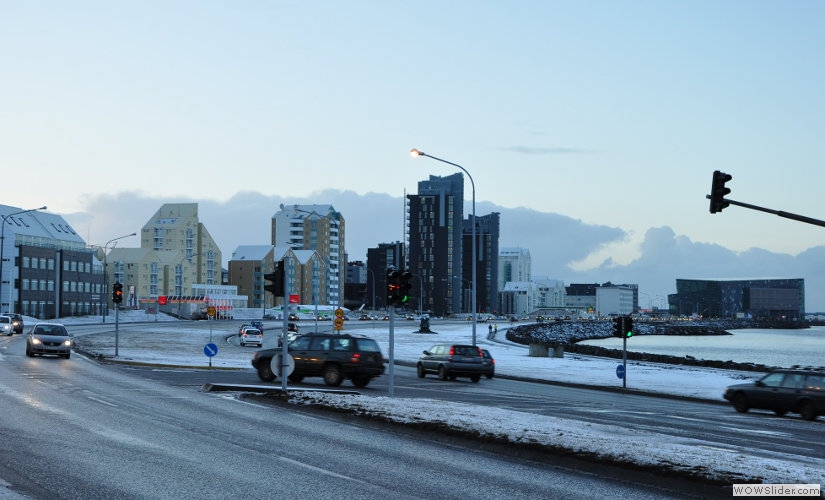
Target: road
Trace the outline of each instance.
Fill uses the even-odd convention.
[[[323,498],[331,496],[357,498],[438,498],[474,496],[485,498],[687,498],[687,491],[706,496],[708,491],[698,484],[692,490],[679,482],[606,467],[576,470],[577,460],[511,456],[472,441],[446,439],[437,435],[401,432],[396,428],[249,402],[220,394],[204,392],[169,375],[156,381],[151,370],[104,365],[76,354],[70,359],[24,357],[24,337],[0,337],[0,405],[2,412],[0,459],[0,497],[15,498],[15,493],[34,498]],[[202,370],[191,373],[211,376],[215,373]]]

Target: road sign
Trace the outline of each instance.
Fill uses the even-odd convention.
[[[216,344],[212,343],[207,343],[204,347],[204,354],[210,358],[216,355],[218,351],[218,348]]]
[[[211,306],[207,307],[207,316],[212,317],[214,317],[216,314],[216,309],[214,306]]]
[[[343,318],[344,314],[344,310],[341,308],[336,308],[334,312],[334,316],[337,318]]]
[[[271,358],[270,367],[273,373],[277,374],[279,377],[282,373],[281,360],[281,353],[275,355]],[[287,353],[287,375],[291,374],[294,370],[295,366],[295,362],[293,357]]]
[[[333,322],[334,328],[335,330],[339,330],[343,329],[344,323],[344,321],[342,317],[336,317]]]
[[[624,365],[618,365],[616,369],[616,374],[619,379],[624,379],[625,375],[625,370],[626,370]]]

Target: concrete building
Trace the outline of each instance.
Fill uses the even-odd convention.
[[[336,211],[332,205],[300,205],[282,206],[280,210],[271,217],[271,244],[280,247],[290,247],[294,249],[314,250],[324,262],[325,271],[320,274],[322,280],[318,288],[318,299],[322,305],[343,305],[343,293],[346,277],[346,264],[345,239],[346,227],[345,220],[341,213]]]
[[[500,249],[498,256],[498,290],[504,290],[506,282],[528,282],[532,281],[532,264],[529,249],[516,247],[508,247]]]
[[[27,210],[0,204],[2,220],[0,238],[0,311],[18,313],[42,319],[99,313],[108,297],[103,284],[102,252],[87,247],[86,243],[62,217],[39,209]]]
[[[104,258],[105,281],[108,288],[117,281],[124,286],[124,300],[120,307],[151,309],[156,307],[160,297],[194,297],[193,284],[212,285],[221,285],[222,269],[221,270],[222,254],[216,243],[198,217],[198,206],[194,203],[170,204],[162,206],[140,230],[140,248],[112,248]]]
[[[670,313],[681,316],[699,316],[715,318],[748,318],[784,321],[803,321],[805,313],[805,289],[804,278],[758,278],[756,279],[733,279],[711,280],[677,279],[676,283],[677,293],[668,296]]]

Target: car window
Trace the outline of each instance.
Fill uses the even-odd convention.
[[[380,348],[378,344],[375,340],[371,339],[359,339],[358,342],[359,350],[367,352],[380,352]]]
[[[310,350],[317,350],[326,351],[330,349],[330,339],[326,337],[317,337],[312,339]]]
[[[806,389],[813,390],[825,390],[825,375],[812,375],[807,376],[807,380],[805,385]]]
[[[41,325],[36,327],[34,333],[37,334],[43,335],[64,336],[68,336],[68,333],[64,327],[57,325]]]
[[[347,338],[337,338],[331,339],[332,349],[335,350],[341,350],[346,351],[350,350],[351,339]]]
[[[298,350],[308,350],[312,339],[309,337],[300,337],[293,341],[290,345],[291,348]]]
[[[3,317],[0,317],[0,323],[10,323],[10,318],[5,316],[1,316]]]
[[[770,373],[761,379],[761,381],[765,386],[772,387],[780,387],[783,379],[786,373]]]
[[[798,389],[802,387],[804,376],[803,374],[788,373],[782,383],[782,388]]]

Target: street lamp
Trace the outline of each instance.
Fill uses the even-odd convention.
[[[447,164],[458,168],[464,172],[470,179],[472,188],[472,278],[472,292],[472,344],[476,346],[477,312],[476,302],[477,298],[476,255],[476,226],[475,187],[473,178],[465,168],[457,164],[425,153],[417,149],[412,149],[410,152],[412,156],[424,156]]]
[[[46,210],[48,206],[44,206],[38,208],[23,210],[2,216],[2,228],[0,231],[0,280],[2,279],[3,263],[4,258],[3,256],[3,252],[5,245],[5,230],[7,219],[12,216],[39,210]],[[12,300],[13,286],[12,288],[14,266],[12,266],[12,270],[9,277],[9,281],[8,312],[14,313],[13,306],[14,304]],[[0,303],[0,308],[2,307],[2,303]],[[1,287],[0,289],[0,296],[1,294]]]
[[[128,237],[136,236],[136,233],[132,233],[127,235],[122,236],[109,240],[104,246],[104,285],[103,296],[107,298],[108,290],[108,281],[107,258],[108,248],[109,244]],[[104,302],[105,305],[103,309],[102,319],[102,323],[105,323],[105,319],[108,313],[108,297]]]

